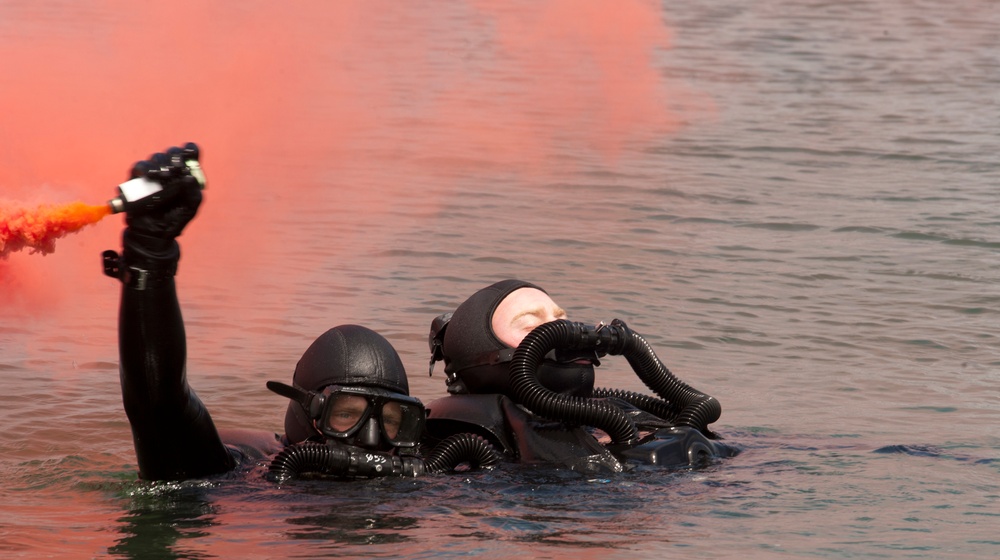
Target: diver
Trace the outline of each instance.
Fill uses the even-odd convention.
[[[681,382],[660,362],[643,338],[619,320],[593,327],[567,321],[565,313],[540,286],[509,278],[475,292],[454,311],[434,318],[429,336],[431,374],[436,361],[443,361],[449,395],[428,404],[427,432],[431,438],[443,438],[454,432],[473,432],[491,441],[511,460],[529,464],[554,464],[585,472],[620,472],[640,463],[668,466],[698,466],[716,458],[735,453],[707,428],[722,415],[718,401]],[[657,396],[612,389],[595,389],[595,367],[605,355],[624,355],[638,376]]]
[[[347,478],[398,475],[416,476],[426,472],[444,472],[462,463],[472,467],[488,467],[500,458],[487,443],[466,433],[435,449],[427,460],[421,457],[421,438],[424,431],[425,409],[419,400],[410,396],[406,372],[396,351],[384,337],[360,325],[341,325],[324,332],[309,346],[295,367],[291,385],[268,381],[267,388],[289,399],[282,436],[264,431],[217,429],[207,409],[187,381],[185,332],[174,279],[180,257],[179,236],[201,206],[204,183],[198,146],[192,143],[172,148],[133,165],[131,176],[142,188],[124,182],[117,197],[109,203],[114,211],[126,213],[121,253],[104,251],[104,272],[122,282],[119,316],[120,379],[124,406],[132,431],[140,478],[153,481],[200,478],[240,470],[248,470],[271,458],[268,478],[279,481],[312,474]]]

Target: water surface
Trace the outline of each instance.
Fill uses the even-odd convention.
[[[309,342],[331,325],[359,322],[384,333],[399,350],[410,374],[412,392],[426,402],[444,394],[443,375],[425,376],[429,321],[494,279],[517,277],[541,284],[578,321],[622,319],[648,339],[675,374],[723,402],[723,418],[713,427],[744,452],[707,469],[589,478],[558,470],[513,468],[463,476],[326,485],[297,483],[279,487],[255,477],[154,486],[139,482],[117,382],[117,285],[100,274],[98,253],[119,244],[121,220],[115,216],[60,242],[52,256],[17,254],[0,264],[0,373],[3,377],[0,548],[7,556],[142,557],[659,557],[984,558],[998,554],[1000,343],[1000,160],[1000,14],[988,0],[853,2],[770,0],[759,2],[469,2],[412,8],[396,3],[300,3],[283,9],[264,3],[0,3],[0,66],[3,70],[0,182],[4,199],[22,203],[107,200],[133,161],[188,139],[202,143],[210,182],[200,215],[185,232],[178,281],[189,339],[189,377],[220,426],[280,430],[285,403],[263,387],[267,379],[287,380]],[[624,361],[607,360],[597,373],[600,386],[644,389]]]

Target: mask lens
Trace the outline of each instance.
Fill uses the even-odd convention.
[[[323,412],[317,425],[327,437],[350,438],[361,437],[359,432],[375,430],[375,436],[380,432],[386,443],[398,447],[412,447],[417,445],[423,429],[425,410],[419,400],[402,395],[370,394],[371,389],[359,388],[332,387],[328,390]]]
[[[399,402],[390,401],[385,403],[382,407],[381,415],[383,428],[388,439],[394,440],[399,433],[403,418],[402,406]]]
[[[412,403],[396,401],[387,401],[382,407],[382,425],[385,437],[392,444],[398,446],[413,446],[418,442],[424,419],[424,408]]]
[[[365,396],[342,393],[331,395],[326,416],[326,427],[328,432],[334,435],[346,435],[354,430],[368,415],[369,401]]]

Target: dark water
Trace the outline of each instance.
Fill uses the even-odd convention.
[[[589,478],[558,470],[515,468],[466,476],[277,487],[257,477],[166,486],[139,483],[117,383],[117,286],[98,270],[99,251],[117,246],[121,223],[115,216],[60,242],[52,256],[16,254],[0,265],[0,398],[1,550],[8,557],[664,557],[983,558],[998,555],[1000,504],[1000,257],[1000,11],[990,0],[851,2],[469,2],[300,3],[281,8],[269,3],[0,2],[0,193],[15,204],[106,201],[133,161],[179,141],[200,141],[210,182],[202,212],[182,238],[184,254],[178,279],[189,338],[189,377],[221,426],[280,430],[285,402],[264,389],[266,379],[288,380],[297,359],[315,336],[336,323],[365,323],[388,336],[407,363],[414,394],[427,402],[445,393],[442,375],[425,376],[429,320],[496,278],[519,277],[543,285],[576,321],[625,319],[681,378],[720,399],[725,411],[715,428],[744,452],[703,470]],[[624,362],[606,361],[598,385],[642,390]]]

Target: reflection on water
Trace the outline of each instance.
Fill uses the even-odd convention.
[[[119,519],[117,531],[120,536],[108,550],[110,555],[132,558],[207,558],[214,556],[201,549],[197,539],[211,534],[212,529],[217,523],[214,518],[218,513],[218,507],[200,495],[200,492],[183,492],[177,491],[168,496],[160,494],[131,499],[126,514]]]
[[[261,541],[282,550],[321,555],[358,554],[351,551],[364,550],[366,556],[395,557],[403,550],[416,553],[428,543],[452,538],[469,543],[460,549],[492,555],[511,546],[533,552],[578,549],[582,555],[626,547],[643,533],[657,534],[666,528],[687,540],[699,532],[682,526],[673,511],[692,495],[712,490],[702,482],[711,469],[700,475],[656,472],[634,473],[625,478],[590,479],[569,472],[513,467],[504,471],[406,480],[385,479],[353,482],[296,481],[277,489],[249,481],[229,480],[222,484],[142,485],[128,487],[124,516],[117,520],[118,540],[107,552],[123,557],[210,557],[218,551],[258,556]]]

